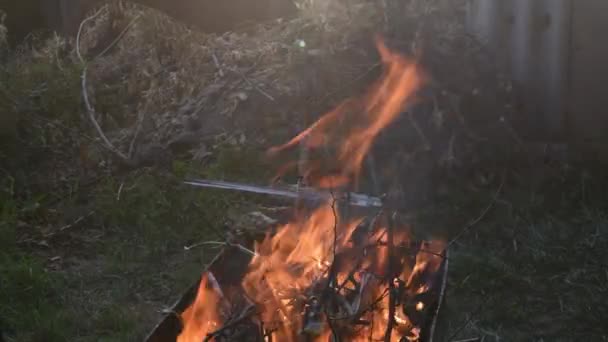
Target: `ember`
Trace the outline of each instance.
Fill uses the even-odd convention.
[[[239,285],[221,290],[210,271],[203,275],[196,299],[181,316],[184,327],[177,341],[183,342],[209,340],[228,341],[420,341],[428,324],[429,312],[437,307],[437,293],[440,286],[437,275],[443,263],[445,245],[440,241],[420,243],[412,240],[408,227],[397,222],[394,215],[384,209],[371,219],[364,217],[352,218],[344,214],[349,204],[338,201],[345,196],[335,193],[338,187],[356,186],[362,162],[377,135],[403,111],[422,83],[423,78],[418,66],[388,49],[378,40],[378,47],[385,66],[385,74],[361,101],[350,100],[322,118],[287,144],[269,150],[274,155],[302,143],[308,149],[330,149],[331,139],[337,140],[335,164],[329,168],[335,172],[321,173],[322,160],[306,161],[304,169],[307,182],[319,188],[331,188],[332,198],[312,209],[300,208],[296,218],[254,245],[255,253]],[[343,120],[348,115],[349,127],[344,127]],[[341,134],[332,134],[338,128]],[[318,175],[315,179],[306,176]]]

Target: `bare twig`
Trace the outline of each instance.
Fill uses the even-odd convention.
[[[137,16],[132,19],[129,23],[119,34],[107,47],[98,54],[96,55],[94,59],[96,59],[104,55],[119,42],[128,31],[136,22],[142,15],[143,14],[138,14]]]
[[[256,90],[262,95],[274,102],[276,102],[276,99],[251,81],[245,74],[236,69],[231,69],[240,76],[248,85],[252,87]]]
[[[121,196],[124,185],[124,180],[120,185],[117,192],[116,201],[120,201]]]
[[[430,331],[430,335],[428,341],[433,342],[434,335],[441,306],[442,302],[445,297],[445,292],[447,285],[448,272],[449,264],[449,250],[445,249],[445,256],[443,276],[441,288],[440,290],[438,303],[435,312],[431,326]]]
[[[58,229],[59,232],[69,229],[77,225],[85,219],[91,216],[96,212],[94,211],[90,211],[88,214],[78,217],[75,221],[69,224],[65,225]]]
[[[128,158],[131,159],[133,158],[134,148],[135,150],[135,144],[138,138],[140,133],[143,126],[143,123],[145,119],[145,115],[146,111],[141,111],[138,116],[137,125],[136,130],[129,146],[128,154]]]
[[[76,53],[83,66],[81,77],[81,89],[83,98],[89,119],[106,147],[121,159],[124,161],[130,161],[134,143],[139,132],[142,120],[139,120],[137,129],[129,150],[129,155],[126,155],[120,151],[112,144],[103,131],[95,117],[96,113],[94,108],[89,99],[87,88],[87,80],[88,62],[83,58],[80,47],[80,38],[86,23],[94,19],[102,13],[108,6],[103,6],[91,16],[84,19],[80,24],[76,39]],[[134,24],[140,16],[138,14],[112,42],[99,54],[95,58],[102,56],[114,46]]]
[[[473,320],[479,313],[481,313],[484,308],[488,303],[489,302],[485,299],[467,319],[465,322],[456,329],[454,331],[448,338],[447,341],[450,342],[454,342],[454,340],[462,330],[464,330]]]
[[[189,251],[195,248],[200,247],[207,245],[221,246],[226,247],[234,247],[252,256],[256,256],[259,255],[255,252],[239,244],[230,243],[230,242],[208,241],[204,241],[206,242],[202,242],[192,245],[188,246],[184,246],[184,250]]]
[[[491,201],[477,218],[472,221],[459,232],[456,236],[452,238],[446,246],[446,250],[467,232],[484,218],[490,210],[495,204],[499,195],[503,188],[505,181],[506,177],[506,173],[503,172],[502,180],[496,192]]]
[[[380,184],[377,173],[375,159],[372,153],[368,154],[366,159],[373,187],[374,193],[373,195],[378,196],[380,196]]]
[[[81,63],[85,64],[85,61],[81,54],[80,45],[80,38],[83,31],[83,29],[86,23],[94,19],[100,15],[103,11],[107,9],[107,5],[103,5],[99,10],[89,17],[85,18],[80,24],[77,34],[76,39],[76,52],[77,56]]]
[[[224,77],[224,72],[222,68],[218,58],[215,53],[212,53],[212,58],[215,65],[218,70],[220,77]]]
[[[207,245],[222,246],[226,246],[226,243],[224,242],[212,241],[204,241],[206,242],[202,242],[187,246],[185,246],[183,247],[185,251],[187,251],[200,247]]]
[[[95,118],[95,111],[89,99],[87,89],[87,74],[88,66],[84,65],[81,77],[81,86],[83,98],[87,111],[89,119],[107,148],[115,154],[121,159],[125,161],[129,160],[128,156],[125,155],[116,148],[105,135],[99,124]]]
[[[390,26],[388,12],[389,11],[388,4],[386,0],[382,0],[383,15],[384,29],[387,32]]]
[[[414,128],[423,142],[425,151],[429,151],[431,149],[431,145],[430,141],[427,137],[422,129],[418,123],[415,119],[412,112],[408,110],[408,118],[411,124]]]
[[[358,82],[366,77],[370,74],[376,69],[381,66],[381,62],[376,62],[368,67],[368,68],[359,75],[348,81],[344,83],[338,88],[328,93],[317,101],[315,102],[317,105],[325,103],[328,99],[342,91],[345,87],[349,87],[354,85]]]

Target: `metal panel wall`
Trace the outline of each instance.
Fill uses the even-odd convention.
[[[608,0],[574,0],[572,14],[573,21],[572,30],[571,74],[569,88],[569,104],[568,129],[573,142],[582,143],[604,143],[608,142],[608,72]]]
[[[522,135],[529,140],[555,140],[564,138],[565,106],[565,93],[567,89],[570,31],[569,0],[469,0],[468,25],[470,32],[491,48],[499,65],[509,73],[520,89],[521,105],[515,124]]]

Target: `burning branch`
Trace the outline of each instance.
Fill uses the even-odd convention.
[[[395,282],[396,278],[394,276],[395,269],[393,264],[395,256],[394,255],[394,218],[392,215],[388,218],[387,233],[387,245],[388,257],[386,274],[389,287],[389,313],[388,320],[384,337],[385,342],[391,342],[392,336],[393,326],[395,322],[395,315],[396,297],[397,295],[395,287]]]
[[[335,280],[336,270],[336,253],[338,242],[338,214],[336,210],[336,205],[337,201],[332,191],[330,191],[332,197],[331,208],[334,218],[333,233],[332,256],[332,260],[327,281],[327,284],[323,294],[324,303],[328,303],[329,296],[336,284],[336,278]],[[340,340],[339,336],[336,331],[331,320],[327,320],[328,324],[330,328],[333,338],[335,342],[339,342]],[[328,317],[330,316],[327,306],[328,305],[324,305],[325,316]]]
[[[241,324],[252,317],[253,315],[257,314],[254,304],[251,304],[245,308],[238,317],[228,322],[219,329],[213,332],[207,334],[203,342],[211,341],[211,339],[216,338],[221,336],[229,330]]]

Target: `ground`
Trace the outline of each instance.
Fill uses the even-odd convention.
[[[196,280],[202,267],[214,254],[214,249],[203,247],[185,251],[184,247],[201,241],[217,239],[213,230],[222,229],[228,212],[250,209],[247,198],[220,192],[186,188],[178,183],[180,171],[162,176],[153,170],[140,170],[118,181],[109,177],[85,192],[94,203],[65,225],[52,227],[44,219],[45,203],[33,203],[20,207],[9,199],[3,202],[2,233],[4,237],[2,250],[1,317],[6,339],[10,341],[124,341],[139,340],[149,331],[181,293]],[[488,212],[453,244],[451,251],[445,329],[455,339],[482,337],[487,341],[501,340],[514,341],[542,340],[553,341],[605,340],[607,336],[602,320],[608,312],[605,300],[608,280],[606,265],[608,214],[595,200],[584,201],[572,186],[551,193],[555,198],[539,198],[511,183],[506,185],[496,199],[492,189],[473,194],[469,192],[447,198],[417,215],[418,229],[431,229],[455,236],[471,220],[478,219],[489,203],[494,203]],[[247,169],[242,165],[232,165],[237,173]]]
[[[189,188],[180,182],[188,175],[266,184],[274,174],[263,158],[265,147],[288,138],[293,132],[290,115],[243,116],[263,102],[265,112],[288,112],[309,125],[310,118],[302,119],[298,116],[312,107],[328,107],[333,92],[342,79],[325,78],[334,64],[315,61],[328,69],[306,72],[313,81],[296,79],[297,58],[319,58],[314,53],[303,57],[278,43],[269,44],[258,54],[257,50],[233,51],[231,37],[226,37],[227,52],[219,57],[227,64],[247,64],[240,52],[264,63],[267,53],[285,50],[291,64],[281,70],[292,74],[299,87],[310,89],[313,99],[302,99],[309,107],[298,107],[297,102],[280,109],[273,98],[242,105],[234,98],[267,96],[251,85],[244,95],[221,83],[223,101],[205,99],[202,107],[223,110],[235,103],[227,115],[244,126],[256,124],[255,133],[243,132],[242,127],[226,126],[205,141],[207,148],[192,155],[178,151],[167,161],[124,167],[115,161],[114,155],[100,148],[95,130],[84,124],[81,79],[84,65],[58,41],[54,49],[26,49],[27,60],[17,63],[3,55],[0,89],[0,331],[5,341],[138,341],[148,333],[186,289],[198,279],[200,272],[217,250],[209,247],[183,248],[219,239],[218,234],[234,226],[242,214],[257,210],[264,197]],[[451,240],[448,289],[443,312],[444,341],[454,341],[475,338],[486,341],[605,341],[608,336],[603,320],[608,314],[608,213],[602,169],[597,165],[523,163],[519,159],[478,165],[479,172],[465,173],[446,181],[438,199],[405,213],[416,231]],[[154,56],[132,72],[118,68],[133,58],[130,44],[124,45],[115,59],[101,60],[96,67],[110,72],[97,72],[95,102],[97,110],[109,114],[103,129],[119,132],[110,137],[124,149],[131,136],[120,131],[138,120],[136,114],[180,93],[187,98],[197,95],[198,75],[220,74],[213,62],[202,60],[196,74],[183,67],[192,61],[168,56],[148,46],[141,50]],[[277,76],[260,66],[259,77],[278,93]],[[359,65],[344,72],[346,79],[362,80],[361,70],[372,70],[369,65]],[[118,77],[131,74],[136,84],[106,81],[100,76]],[[234,77],[242,84],[252,83],[248,68]],[[210,122],[225,124],[221,116],[212,116]],[[181,45],[166,39],[171,52]],[[161,40],[159,32],[152,30],[153,40]],[[364,52],[359,58],[369,63],[370,56]],[[184,84],[170,84],[175,79],[186,80]],[[340,30],[331,35],[343,38]],[[319,32],[309,28],[308,36]]]

